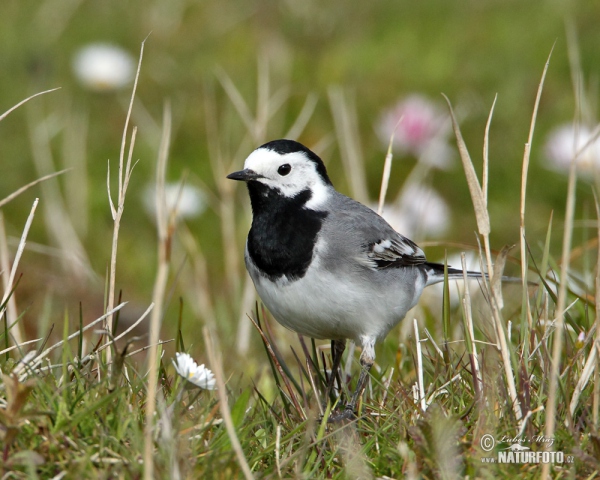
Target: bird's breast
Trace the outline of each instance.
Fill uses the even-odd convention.
[[[290,198],[283,197],[271,199],[270,205],[262,205],[258,208],[253,208],[253,219],[247,242],[248,254],[261,274],[274,281],[284,276],[291,280],[301,278],[305,275],[312,259],[318,236],[327,213],[308,209],[303,206],[310,198],[310,192]]]

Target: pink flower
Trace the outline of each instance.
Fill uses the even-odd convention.
[[[376,127],[376,131],[382,144],[387,148],[393,133],[393,147],[401,153],[414,155],[434,166],[443,168],[447,166],[452,152],[446,141],[449,130],[448,116],[434,103],[420,94],[413,94],[400,101],[391,108],[383,113]]]

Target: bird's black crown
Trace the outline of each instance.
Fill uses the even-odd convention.
[[[271,150],[283,155],[291,153],[302,152],[306,155],[307,158],[316,164],[316,170],[326,183],[330,185],[332,184],[328,176],[325,165],[319,156],[309,149],[297,141],[286,139],[280,139],[278,140],[274,140],[264,144],[260,148]]]

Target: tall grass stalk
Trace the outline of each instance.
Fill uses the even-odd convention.
[[[153,292],[153,303],[155,307],[152,311],[150,322],[150,348],[148,358],[149,373],[146,406],[146,422],[144,432],[144,479],[149,480],[154,479],[154,415],[156,407],[156,402],[158,378],[158,346],[160,331],[163,315],[163,307],[169,270],[170,258],[171,233],[174,227],[175,217],[167,209],[165,190],[166,172],[169,151],[171,131],[171,113],[170,106],[167,102],[164,107],[163,116],[163,130],[159,149],[156,174],[156,219],[158,235],[158,265]]]
[[[18,316],[17,309],[15,290],[10,284],[10,275],[11,269],[9,252],[3,212],[0,209],[0,272],[2,279],[2,284],[4,291],[4,296],[9,295],[0,305],[4,306],[0,310],[0,318],[4,315],[8,314],[8,318],[12,321],[17,321]],[[24,334],[21,330],[21,326],[18,322],[13,328],[12,334],[15,340],[17,345],[23,343]]]
[[[391,174],[391,169],[393,157],[392,147],[393,143],[394,135],[392,132],[389,143],[388,148],[385,159],[379,196],[377,213],[382,216],[387,191],[389,183],[389,179]],[[399,123],[403,119],[400,119]]]
[[[82,282],[94,276],[88,256],[84,246],[74,226],[59,184],[56,179],[50,179],[41,183],[43,219],[49,235],[60,251],[60,260],[64,271],[77,281]],[[56,126],[51,115],[43,116],[42,107],[36,102],[31,102],[26,110],[27,114],[27,121],[33,161],[38,176],[46,176],[56,171],[53,150],[51,144],[51,137]]]
[[[213,205],[220,218],[226,281],[230,291],[234,292],[236,297],[241,298],[238,310],[237,350],[242,355],[248,351],[251,325],[247,320],[247,313],[252,307],[255,297],[254,288],[249,276],[243,274],[240,263],[241,255],[238,242],[232,242],[231,239],[237,238],[235,193],[237,188],[233,182],[224,181],[225,176],[233,170],[239,169],[241,160],[248,151],[268,141],[270,123],[283,106],[290,93],[289,84],[273,90],[268,56],[261,56],[258,60],[256,98],[256,105],[254,110],[234,82],[223,69],[218,68],[215,73],[219,83],[242,123],[245,132],[236,151],[232,152],[229,147],[229,138],[224,136],[219,127],[219,112],[213,85],[209,81],[205,85],[205,102],[206,134],[212,172],[218,195]],[[291,126],[283,133],[271,134],[271,138],[278,137],[295,139],[301,135],[313,114],[317,104],[317,95],[309,94]],[[244,208],[248,211],[247,202]]]
[[[88,184],[89,180],[87,145],[87,141],[89,126],[89,116],[87,112],[82,110],[76,110],[68,113],[63,138],[62,152],[64,168],[69,169],[69,174],[65,176],[64,185],[66,205],[72,219],[75,231],[85,239],[89,231],[89,201],[90,189]]]
[[[3,307],[0,310],[0,318],[6,315],[6,311],[9,297],[15,286],[15,279],[18,266],[25,247],[26,241],[35,213],[39,200],[37,197],[33,203],[31,210],[26,221],[12,266],[10,269],[10,273],[6,282],[3,296],[0,303]],[[16,343],[19,344],[23,343],[23,335],[20,330],[16,315],[16,307],[13,307],[15,317],[10,320],[15,322],[16,328],[13,334]],[[8,269],[8,263],[3,267]]]
[[[221,147],[218,125],[218,115],[216,106],[215,93],[210,84],[207,84],[206,93],[205,111],[207,135],[212,171],[219,195],[218,212],[220,216],[224,250],[225,272],[229,288],[239,296],[240,290],[240,257],[237,243],[230,240],[237,237],[235,214],[235,188],[232,182],[224,181],[225,176],[232,171],[240,156],[238,153],[231,153]],[[251,144],[255,147],[266,142],[268,125],[273,116],[281,107],[289,94],[289,90],[286,86],[272,93],[268,57],[263,56],[258,59],[256,105],[253,111],[231,78],[221,68],[215,71],[218,80],[246,129],[246,136],[239,145],[238,152],[247,151]],[[245,329],[249,332],[249,325],[245,322],[241,322]],[[251,307],[247,303],[244,307]]]
[[[538,87],[532,115],[527,143],[525,144],[522,164],[521,185],[520,212],[520,243],[521,265],[521,275],[523,288],[522,301],[521,330],[521,338],[524,339],[528,338],[528,333],[532,328],[531,306],[528,297],[528,251],[526,243],[526,228],[525,224],[527,183],[531,149],[540,101],[547,72],[549,67],[550,61],[555,45],[553,45],[546,61]],[[527,359],[529,356],[529,342],[523,340],[523,358]],[[526,367],[528,363],[526,359]]]
[[[417,385],[418,395],[417,395],[420,405],[422,413],[427,410],[427,403],[425,395],[424,379],[423,370],[423,358],[422,354],[421,341],[419,335],[419,331],[417,319],[415,318],[413,321],[415,337],[416,346],[417,368]]]
[[[220,218],[221,235],[223,240],[223,256],[226,283],[230,291],[237,291],[240,275],[240,254],[238,242],[228,241],[228,239],[237,238],[237,231],[235,219],[235,192],[233,182],[227,182],[223,180],[231,170],[236,157],[223,149],[221,145],[218,124],[218,110],[216,102],[216,94],[211,83],[207,82],[204,89],[205,93],[204,111],[205,119],[207,144],[211,168],[218,195],[218,200],[215,208]],[[239,115],[243,118],[245,126],[250,119],[245,118],[250,115],[243,99],[229,78],[223,72],[220,80],[232,103],[237,106]]]
[[[0,208],[2,207],[32,187],[44,181],[51,179],[64,173],[71,170],[67,168],[41,177],[21,187],[10,194],[4,198],[0,200]]]
[[[596,358],[594,374],[594,384],[592,406],[592,422],[595,429],[598,430],[599,426],[600,394],[600,241],[598,243],[596,272],[595,285],[596,289],[595,296],[595,304],[596,316],[595,321],[596,329],[594,333],[594,338],[593,349],[596,353]],[[596,194],[595,201],[597,224],[597,235],[600,240],[600,205]]]
[[[109,269],[109,275],[108,296],[107,300],[106,311],[111,311],[115,302],[116,276],[118,241],[120,227],[122,216],[124,209],[127,190],[133,169],[135,165],[131,163],[137,130],[135,126],[131,133],[127,161],[125,164],[125,153],[128,135],[129,125],[143,58],[144,46],[146,38],[141,44],[139,58],[130,101],[123,130],[119,158],[118,181],[117,207],[113,202],[110,190],[110,160],[108,164],[107,179],[107,188],[109,201],[113,222],[113,229],[111,255]],[[109,332],[114,333],[114,317],[111,315],[107,317],[105,328]],[[106,358],[110,366],[112,353],[108,348]]]
[[[575,210],[577,175],[577,159],[587,145],[577,151],[578,124],[583,106],[581,89],[582,73],[576,50],[576,38],[573,31],[567,27],[568,52],[570,61],[576,108],[575,121],[575,142],[573,146],[573,153],[569,170],[564,229],[563,234],[559,284],[554,323],[554,335],[552,347],[548,394],[545,410],[546,416],[545,435],[549,438],[553,438],[556,426],[556,411],[558,400],[561,358],[563,349],[564,324],[566,311],[567,295],[569,280],[568,276],[571,258],[570,252],[571,248]],[[550,474],[550,465],[545,464],[542,469],[541,479],[546,480]]]
[[[464,252],[461,255],[461,261],[463,272],[464,289],[463,300],[463,304],[465,328],[465,339],[467,352],[469,356],[472,372],[474,390],[476,399],[480,400],[482,378],[480,372],[480,368],[475,338],[473,322],[471,301],[468,282],[466,256]]]
[[[246,480],[251,480],[254,478],[235,430],[231,413],[228,406],[227,389],[222,368],[222,361],[220,353],[215,348],[215,342],[210,333],[208,328],[204,326],[203,331],[204,340],[211,367],[214,372],[219,400],[219,408],[233,449],[236,455],[237,460]]]
[[[496,94],[493,101],[488,117],[485,128],[484,136],[483,149],[483,157],[482,180],[482,190],[486,204],[487,204],[488,194],[489,168],[489,133],[494,110],[498,98],[498,94]]]
[[[59,90],[60,90],[61,87],[57,87],[59,88],[55,88],[36,93],[28,97],[15,105],[0,115],[0,121],[4,120],[9,114],[30,100],[38,96],[42,95]]]
[[[33,358],[28,366],[28,371],[31,372],[52,352],[63,345],[70,340],[77,337],[87,331],[101,322],[105,322],[107,317],[116,313],[127,304],[127,302],[123,302],[108,312],[91,322],[81,329],[76,331],[70,335],[66,336],[60,341],[44,350]],[[20,379],[22,382],[30,373],[26,373]]]
[[[569,171],[568,189],[565,216],[565,223],[563,237],[558,298],[554,322],[554,336],[552,348],[548,394],[546,406],[546,423],[545,434],[547,438],[553,438],[555,432],[558,386],[563,345],[564,321],[566,307],[568,283],[568,275],[570,264],[570,255],[575,205],[577,174],[577,154],[574,154]],[[551,468],[549,464],[544,464],[542,471],[542,478],[547,479]]]
[[[483,237],[488,274],[493,283],[495,274],[492,264],[489,236],[491,230],[486,199],[478,180],[475,170],[455,116],[449,99],[444,95],[448,105],[460,155],[475,211],[479,234]],[[491,300],[490,304],[496,333],[503,364],[508,391],[515,416],[520,426],[522,415],[520,403],[517,393],[513,371],[512,362],[505,331],[501,318],[497,300],[494,295],[494,290],[490,289]]]
[[[352,196],[361,203],[369,203],[369,195],[365,176],[364,161],[360,144],[354,103],[347,99],[347,95],[342,88],[338,87],[329,87],[328,94],[332,113],[341,157],[345,172],[349,179]]]

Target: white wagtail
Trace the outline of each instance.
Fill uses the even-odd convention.
[[[401,321],[409,310],[416,305],[425,287],[444,280],[444,265],[427,262],[423,251],[412,241],[394,230],[382,217],[366,206],[336,191],[319,156],[298,142],[284,139],[267,142],[249,155],[242,170],[229,174],[227,178],[246,182],[251,202],[253,216],[245,251],[245,263],[259,296],[278,322],[295,332],[318,339],[332,339],[332,371],[328,383],[328,395],[334,382],[347,338],[363,347],[360,357],[361,371],[356,389],[350,401],[337,418],[352,417],[375,357],[374,345],[385,338],[391,329]],[[463,278],[462,270],[448,268],[448,278]],[[481,277],[480,273],[468,272],[469,276]]]

